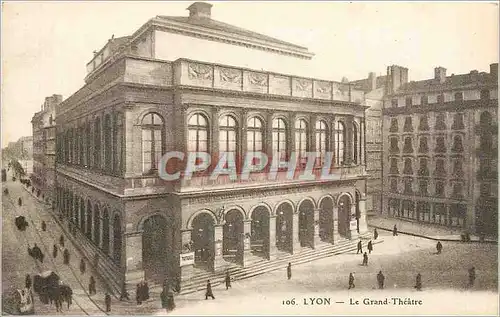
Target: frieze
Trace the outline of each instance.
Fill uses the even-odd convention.
[[[312,83],[310,80],[294,78],[295,86],[295,90],[298,91],[308,91],[311,89]]]
[[[248,73],[248,76],[250,84],[263,87],[267,85],[267,77],[265,74],[255,73]]]
[[[235,69],[224,68],[220,68],[220,80],[223,82],[227,82],[231,83],[240,84],[242,83],[242,72]]]
[[[213,79],[212,72],[212,67],[206,65],[190,63],[188,66],[188,71],[189,79],[194,79],[211,80]]]
[[[323,94],[331,94],[332,88],[331,84],[330,83],[322,82],[315,82],[316,93],[317,92]]]

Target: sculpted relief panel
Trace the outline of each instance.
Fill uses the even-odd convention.
[[[188,63],[188,74],[189,82],[192,84],[211,87],[213,79],[213,67],[209,65],[200,64],[196,63]]]
[[[269,92],[272,94],[290,96],[291,94],[291,88],[290,77],[277,75],[270,75],[269,82]]]
[[[267,74],[247,71],[245,71],[244,74],[243,78],[244,82],[244,90],[246,91],[263,93],[267,93],[268,87],[267,89],[268,83],[268,78]]]
[[[225,89],[240,90],[242,89],[243,76],[241,70],[231,68],[215,67],[215,86]]]
[[[293,86],[292,84],[293,90],[293,96],[299,97],[303,97],[312,98],[312,80],[309,79],[293,78]]]

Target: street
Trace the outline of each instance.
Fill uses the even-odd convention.
[[[232,314],[277,313],[281,314],[384,313],[392,312],[410,314],[435,313],[492,313],[496,311],[497,283],[497,246],[493,244],[443,242],[443,253],[436,255],[435,241],[404,235],[393,237],[391,233],[379,232],[384,243],[375,245],[374,250],[369,256],[369,266],[361,266],[362,256],[352,252],[293,267],[291,280],[286,280],[286,269],[272,272],[247,280],[233,282],[232,288],[226,291],[222,286],[214,287],[215,300],[205,300],[203,291],[175,297],[177,307],[173,314]],[[56,259],[52,259],[52,247],[62,232],[46,209],[25,190],[20,183],[8,181],[7,186],[11,194],[3,197],[3,291],[23,287],[25,274],[54,269],[60,276],[62,280],[73,288],[75,300],[69,311],[64,307],[63,314],[77,314],[104,315],[104,287],[88,263],[86,274],[81,274],[78,269],[80,257],[68,238],[65,243],[71,254],[71,263],[69,267],[62,263],[62,249]],[[132,302],[120,302],[114,297],[112,303],[112,314],[124,313],[165,315],[157,293],[151,295],[152,299],[138,307]],[[363,305],[363,299],[380,300],[393,297],[422,301],[422,306],[408,305]],[[46,260],[39,267],[27,253],[27,243],[31,245],[36,242],[46,255]],[[17,231],[14,225],[14,219],[17,214],[26,215],[30,225],[26,232]],[[41,304],[35,296],[36,313],[41,314],[55,314],[55,307]],[[97,295],[88,297],[86,287],[91,273],[97,280]],[[473,290],[467,290],[468,269],[475,265],[477,278]],[[376,289],[376,274],[381,270],[385,276],[385,290]],[[419,292],[413,289],[417,272],[422,274],[423,291]],[[355,290],[347,290],[349,272],[355,273]],[[42,232],[40,226],[42,219],[47,223],[47,232]],[[23,207],[15,205],[19,196],[23,199]],[[314,304],[329,302],[325,305],[311,305]],[[360,305],[348,305],[357,301]]]

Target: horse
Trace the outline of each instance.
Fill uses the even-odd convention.
[[[19,231],[24,231],[28,225],[28,222],[26,221],[24,216],[19,216],[15,218],[15,224]]]

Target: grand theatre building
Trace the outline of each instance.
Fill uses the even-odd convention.
[[[59,215],[92,262],[112,285],[121,286],[124,281],[129,288],[140,279],[160,283],[167,278],[177,277],[184,283],[201,271],[216,273],[231,267],[248,267],[264,261],[272,261],[283,254],[298,254],[355,239],[367,232],[365,216],[366,184],[364,136],[364,95],[346,83],[327,81],[286,74],[286,69],[305,70],[313,55],[305,48],[236,27],[211,19],[211,5],[197,2],[189,7],[189,17],[156,16],[130,36],[111,39],[90,61],[84,87],[57,106],[57,139],[56,190]],[[334,152],[333,167],[338,177],[332,180],[285,178],[286,170],[278,170],[276,180],[268,180],[266,171],[251,173],[248,180],[231,180],[225,174],[215,179],[203,173],[173,181],[162,180],[158,173],[158,163],[163,154],[170,151],[188,152],[205,151],[215,157],[222,152],[232,152],[240,159],[249,151],[260,151],[289,157],[292,152]]]

